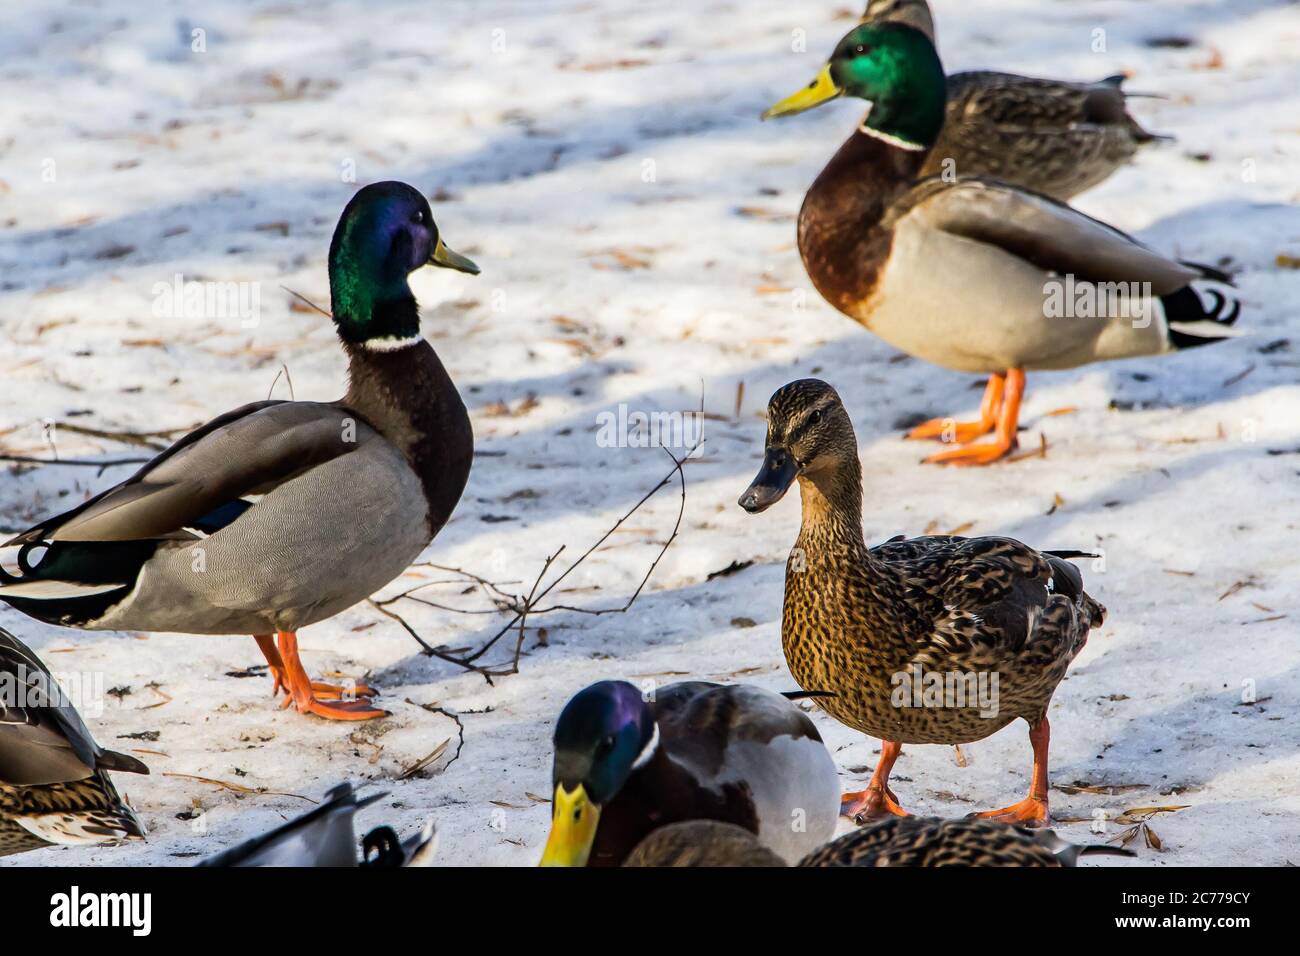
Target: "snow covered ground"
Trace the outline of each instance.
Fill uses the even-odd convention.
[[[975,410],[977,382],[899,355],[824,304],[809,287],[793,245],[795,217],[804,189],[859,116],[847,101],[783,123],[759,124],[759,110],[811,78],[859,5],[751,0],[682,3],[597,0],[135,3],[121,0],[32,1],[0,13],[0,452],[47,457],[49,422],[62,458],[134,458],[143,450],[62,427],[141,432],[189,428],[235,405],[277,394],[322,400],[341,395],[344,363],[328,319],[295,305],[283,285],[325,304],[328,236],[357,183],[402,178],[428,193],[447,242],[482,265],[480,278],[428,270],[414,278],[425,327],[471,407],[480,452],[464,500],[425,557],[527,590],[549,553],[579,554],[668,470],[662,450],[599,446],[601,411],[689,411],[705,396],[707,443],[691,466],[683,530],[629,614],[550,613],[528,628],[520,673],[493,682],[425,656],[397,625],[363,605],[301,634],[307,667],[376,681],[391,719],[350,727],[275,709],[268,678],[234,676],[263,660],[249,638],[74,632],[41,625],[0,604],[0,623],[26,640],[58,671],[101,679],[103,712],[86,716],[102,744],[138,753],[153,775],[117,778],[153,831],[147,844],[10,856],[5,864],[185,864],[275,824],[342,779],[375,781],[392,795],[364,812],[361,826],[390,822],[404,833],[435,818],[446,864],[535,864],[548,827],[551,722],[571,693],[600,678],[745,680],[790,690],[779,641],[783,562],[798,527],[797,498],[753,519],[734,506],[761,458],[764,403],[779,384],[813,374],[833,382],[853,413],[864,460],[868,538],[951,529],[1016,536],[1038,546],[1104,548],[1104,568],[1084,568],[1090,589],[1111,611],[1053,700],[1053,783],[1120,790],[1052,793],[1065,835],[1084,840],[1094,811],[1187,804],[1151,820],[1164,851],[1141,845],[1135,865],[1300,863],[1300,385],[1300,216],[1300,8],[1277,0],[937,0],[940,47],[948,68],[993,67],[1083,79],[1128,71],[1132,89],[1166,95],[1132,105],[1148,128],[1176,135],[1076,204],[1165,251],[1236,270],[1249,338],[1169,357],[1030,376],[1023,447],[1049,439],[1048,455],[977,471],[920,467],[924,447],[897,439],[902,418]],[[975,745],[908,747],[896,768],[895,791],[914,812],[954,815],[1019,799],[1028,781],[1029,747],[1020,724]],[[553,593],[563,604],[622,605],[672,527],[679,499],[667,488]],[[11,533],[128,475],[129,468],[3,467],[0,529]],[[157,286],[176,277],[255,283],[259,321],[155,309]],[[474,647],[505,621],[412,606],[403,611],[433,644]],[[816,715],[849,788],[870,773],[877,743]],[[441,604],[486,608],[458,582],[430,589]],[[450,737],[447,753],[409,780],[394,779]],[[706,580],[733,562],[754,562],[745,571]],[[241,794],[195,776],[266,792]],[[486,660],[509,660],[505,641]]]

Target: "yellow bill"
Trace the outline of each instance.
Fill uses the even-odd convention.
[[[835,82],[831,76],[829,63],[821,69],[813,81],[806,87],[776,103],[763,113],[761,119],[765,120],[770,118],[797,114],[827,102],[841,95],[842,90]]]
[[[590,801],[584,787],[579,783],[571,793],[560,783],[554,793],[552,828],[539,865],[545,867],[582,867],[587,863],[595,837],[600,814],[600,807]]]
[[[440,237],[429,260],[429,264],[475,275],[480,273],[479,267],[471,260],[466,257],[455,252],[445,245]]]

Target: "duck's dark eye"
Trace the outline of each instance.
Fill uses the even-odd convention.
[[[613,735],[608,735],[601,740],[598,745],[598,751],[603,754],[607,754],[613,750],[617,741]]]
[[[417,210],[413,217],[413,222],[417,223],[423,223],[424,219],[424,215],[423,210]]]
[[[818,423],[822,420],[822,410],[818,409],[811,413],[808,419],[809,423],[814,425]]]
[[[865,45],[859,44],[854,49],[855,54],[860,55],[867,53],[867,48]]]

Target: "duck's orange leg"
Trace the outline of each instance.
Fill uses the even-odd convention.
[[[989,464],[1003,457],[1016,447],[1019,411],[1023,395],[1025,378],[1023,370],[1011,369],[1006,372],[1002,401],[993,442],[972,444],[939,452],[926,458],[925,462],[966,466]]]
[[[1034,828],[1046,826],[1050,821],[1048,794],[1048,754],[1050,739],[1050,723],[1045,715],[1040,721],[1030,725],[1029,736],[1033,750],[1033,768],[1029,795],[1020,802],[1001,809],[976,813],[971,816]]]
[[[898,805],[896,797],[888,785],[888,779],[894,764],[903,750],[901,743],[882,740],[880,759],[866,788],[862,791],[845,793],[841,799],[840,815],[849,817],[858,823],[889,816],[910,816]]]
[[[964,443],[972,441],[994,430],[1002,402],[1005,380],[1003,374],[992,374],[989,378],[981,404],[979,421],[973,422],[959,422],[952,418],[934,418],[915,427],[904,436],[908,440],[925,439],[938,439],[946,443]]]
[[[273,696],[278,695],[283,689],[288,695],[283,706],[287,706],[292,699],[286,679],[285,665],[276,647],[273,635],[253,635],[268,664],[273,680]],[[343,686],[322,682],[313,681],[310,686],[318,699],[333,700],[352,700],[362,697],[373,697],[378,692],[366,685],[358,684]]]
[[[348,700],[353,694],[361,694],[363,688],[346,691],[333,685],[312,683],[299,658],[296,633],[280,631],[278,635],[278,657],[281,663],[279,673],[275,673],[275,666],[268,654],[268,661],[276,678],[277,688],[284,687],[288,695],[282,706],[295,705],[300,713],[312,713],[328,719],[343,720],[364,720],[387,716],[388,712],[375,707],[366,695]],[[258,642],[265,654],[269,639],[264,642],[259,635]],[[334,700],[322,700],[316,696],[318,692],[324,697],[333,696]]]

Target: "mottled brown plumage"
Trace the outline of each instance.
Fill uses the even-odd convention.
[[[1134,856],[1131,851],[1108,845],[1078,845],[1067,842],[1049,830],[1034,831],[983,820],[906,817],[885,820],[847,834],[811,852],[796,864],[801,867],[1018,867],[1073,867],[1082,855]],[[784,861],[760,844],[756,837],[744,828],[711,820],[698,820],[661,827],[638,844],[623,865],[629,867],[684,868],[755,867],[785,866]]]
[[[132,810],[123,802],[106,773],[97,772],[88,778],[73,782],[34,787],[11,787],[0,783],[0,856],[61,844],[110,843],[125,839],[143,837],[144,829]],[[38,821],[41,836],[22,825],[19,820]]]
[[[801,687],[834,692],[816,703],[844,724],[888,742],[957,744],[985,738],[1020,717],[1034,726],[1044,720],[1053,691],[1086,641],[1089,629],[1101,625],[1105,609],[1083,591],[1079,571],[1064,560],[1006,537],[928,536],[867,547],[861,526],[861,470],[852,423],[835,390],[825,382],[810,379],[793,382],[774,393],[768,408],[767,456],[763,470],[740,503],[752,512],[769,507],[797,477],[802,499],[802,526],[787,566],[782,629],[783,648],[790,671]],[[939,707],[909,689],[923,687],[938,674],[946,689]]]
[[[1131,851],[1104,845],[1081,846],[1068,843],[1049,830],[1033,831],[983,820],[906,817],[885,820],[845,835],[808,855],[797,865],[804,867],[1073,867],[1080,855],[1111,855],[1132,856]]]
[[[106,771],[110,770],[148,774],[148,768],[135,758],[99,747],[74,707],[40,659],[13,635],[0,627],[0,856],[57,844],[94,844],[144,836],[144,828],[128,804],[119,796]]]
[[[781,867],[786,866],[785,860],[762,844],[751,831],[740,826],[713,820],[692,820],[659,828],[641,841],[622,863],[624,867],[655,868]]]
[[[943,131],[922,171],[923,177],[945,173],[996,178],[1063,201],[1101,182],[1131,160],[1140,146],[1157,139],[1128,114],[1120,75],[1094,83],[1080,83],[1030,77],[991,71],[972,71],[949,75],[946,115]],[[905,23],[935,38],[932,15],[925,0],[871,0],[863,15],[863,21]]]

